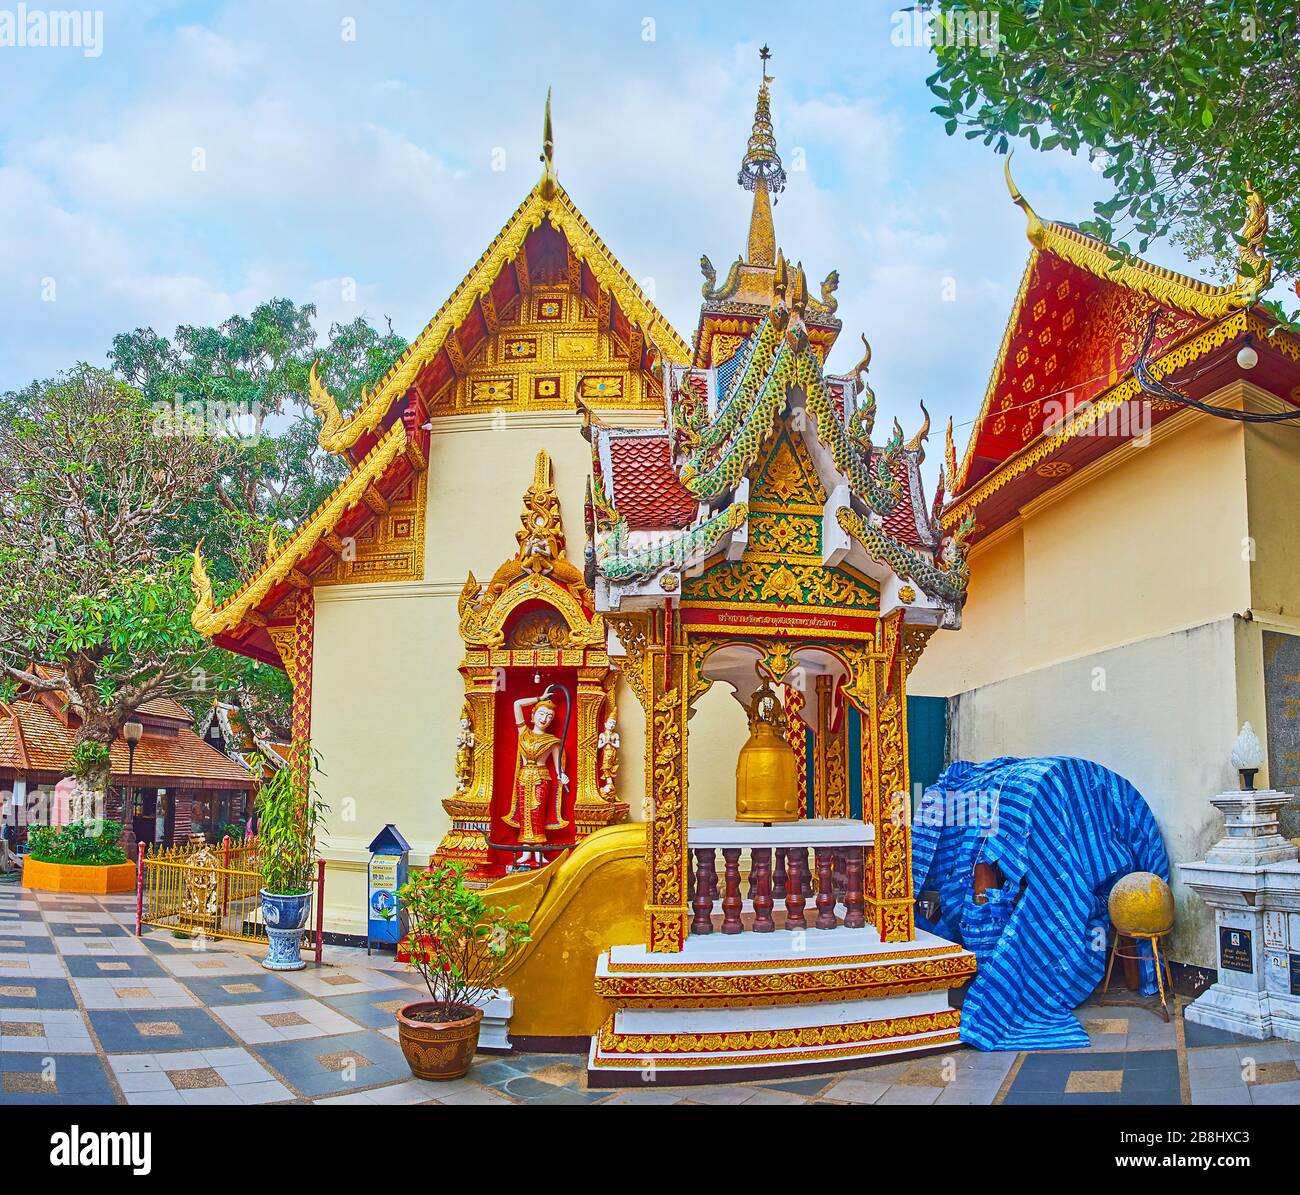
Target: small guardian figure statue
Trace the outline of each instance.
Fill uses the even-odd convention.
[[[548,731],[556,715],[555,686],[546,689],[540,698],[524,698],[515,702],[514,710],[518,736],[512,806],[503,819],[505,824],[518,830],[518,845],[529,848],[520,854],[517,865],[521,870],[545,865],[546,831],[562,829],[569,825],[561,813],[562,792],[568,789],[569,778],[563,770],[562,740]],[[531,706],[531,726],[525,724],[525,711]]]

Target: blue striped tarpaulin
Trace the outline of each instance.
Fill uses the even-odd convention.
[[[979,965],[962,1007],[961,1040],[984,1050],[1086,1048],[1088,1037],[1072,1012],[1098,985],[1103,977],[1109,933],[1107,898],[1115,881],[1132,871],[1149,871],[1169,880],[1169,862],[1153,815],[1138,791],[1122,777],[1096,763],[1067,756],[952,763],[923,795],[913,818],[913,870],[916,892],[938,890],[941,908],[933,930],[972,949]],[[1006,882],[980,906],[972,898],[973,867],[980,862],[997,864]],[[1155,977],[1150,963],[1143,962],[1144,977]]]

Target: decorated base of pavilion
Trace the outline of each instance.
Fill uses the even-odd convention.
[[[831,931],[804,930],[688,938],[683,950],[670,956],[649,954],[643,947],[615,947],[602,956],[597,966],[597,990],[620,1006],[592,1039],[588,1076],[592,1086],[711,1083],[730,1077],[768,1077],[853,1067],[892,1056],[951,1047],[957,1043],[960,1013],[949,1004],[948,991],[973,977],[976,961],[968,951],[920,930],[907,944],[882,943],[875,928],[843,929]]]

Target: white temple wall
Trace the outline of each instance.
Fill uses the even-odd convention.
[[[1227,758],[1242,716],[1237,661],[1240,620],[1230,618],[1074,658],[958,694],[949,703],[949,739],[951,758],[982,761],[1002,756],[1072,755],[1093,760],[1129,779],[1151,807],[1174,867],[1177,921],[1170,945],[1174,960],[1214,967],[1213,915],[1196,895],[1176,881],[1177,863],[1198,860],[1221,834],[1222,821],[1206,798],[1237,783]]]

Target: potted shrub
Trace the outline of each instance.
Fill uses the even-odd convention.
[[[270,970],[300,970],[306,966],[300,955],[301,933],[309,914],[317,861],[316,836],[327,808],[319,799],[314,778],[319,766],[308,745],[295,746],[286,765],[262,785],[255,802],[258,814],[258,853],[262,886],[259,897],[270,950],[261,965]]]
[[[117,821],[104,820],[89,822],[73,822],[61,828],[34,826],[30,828],[27,852],[24,857],[22,882],[26,887],[38,890],[102,894],[134,891],[136,884],[135,865],[128,860],[120,845],[122,825]]]
[[[469,1069],[476,1051],[483,1011],[481,1005],[494,996],[500,977],[518,947],[530,940],[529,925],[512,919],[505,910],[489,905],[483,893],[466,888],[460,865],[435,861],[427,870],[416,873],[400,891],[399,899],[408,916],[407,961],[423,977],[431,1000],[410,1004],[396,1013],[400,1044],[413,1074],[420,1079],[444,1080],[462,1077]]]

